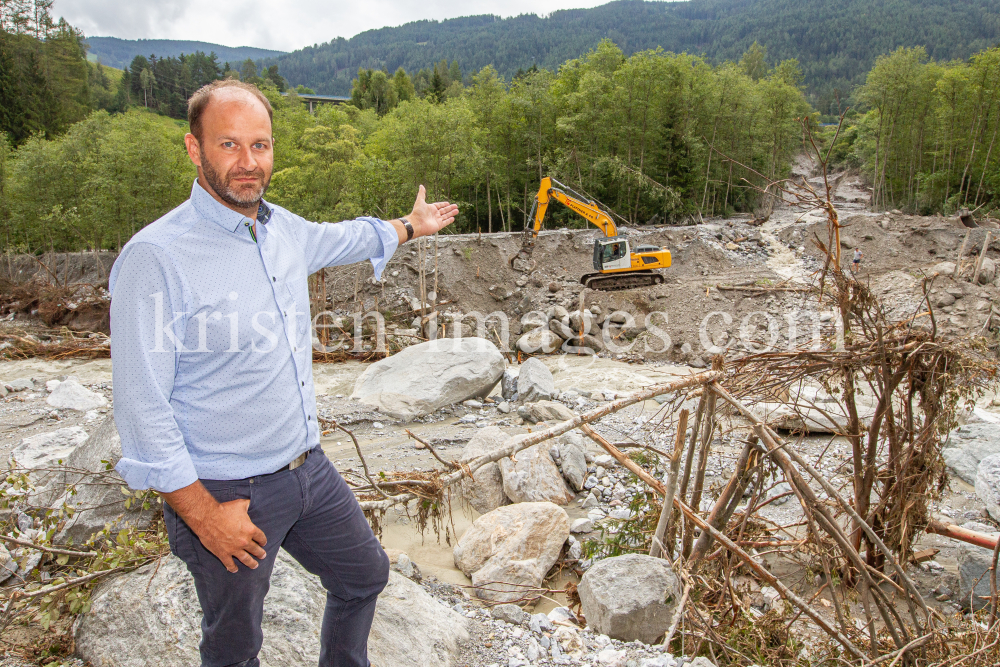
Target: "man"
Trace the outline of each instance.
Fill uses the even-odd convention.
[[[859,269],[861,260],[863,256],[863,253],[860,248],[855,248],[853,254],[853,269],[856,273]]]
[[[446,203],[426,204],[422,185],[410,215],[392,222],[369,218],[334,224],[314,224],[262,200],[273,169],[272,110],[266,98],[253,86],[226,79],[209,84],[190,97],[185,145],[198,174],[189,200],[136,234],[123,249],[110,275],[115,418],[124,453],[116,468],[132,489],[154,488],[165,499],[164,516],[172,552],[185,561],[194,579],[203,612],[202,667],[255,667],[262,642],[262,607],[277,549],[281,546],[321,580],[328,593],[321,635],[320,666],[368,667],[367,641],[377,596],[388,580],[388,561],[350,490],[321,450],[313,384],[307,276],[322,267],[371,259],[377,278],[398,245],[418,236],[433,234],[453,221],[458,207]]]

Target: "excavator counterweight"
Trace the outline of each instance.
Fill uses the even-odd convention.
[[[513,269],[528,273],[534,266],[531,258],[537,237],[542,227],[549,203],[553,200],[560,202],[586,219],[602,231],[605,238],[595,239],[593,265],[596,273],[588,273],[580,278],[580,283],[589,288],[606,291],[624,290],[650,286],[663,283],[665,279],[655,269],[668,268],[671,264],[671,253],[663,248],[647,245],[641,245],[632,250],[629,239],[618,234],[618,230],[610,215],[595,202],[587,199],[551,178],[547,177],[542,179],[531,213],[532,226],[525,229],[520,250],[509,262]]]

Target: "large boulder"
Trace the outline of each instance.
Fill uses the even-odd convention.
[[[526,592],[523,586],[539,587],[548,571],[556,561],[569,534],[570,524],[568,516],[562,508],[547,502],[506,505],[477,518],[461,537],[453,551],[455,565],[473,580],[476,595],[481,598],[501,602],[511,602],[524,596]]]
[[[154,508],[143,510],[140,502],[134,499],[129,503],[121,490],[128,488],[125,482],[113,469],[108,470],[106,465],[115,466],[122,457],[121,440],[114,422],[113,415],[109,414],[85,441],[68,456],[65,462],[67,470],[63,475],[58,486],[52,489],[53,495],[60,494],[52,499],[48,506],[58,507],[64,502],[74,507],[76,511],[54,538],[57,543],[73,542],[78,544],[83,543],[110,524],[112,536],[120,528],[127,524],[139,528],[147,528],[156,513]]]
[[[517,349],[526,354],[549,354],[561,348],[563,344],[563,340],[558,336],[547,328],[543,327],[539,327],[530,330],[519,338],[516,344]]]
[[[667,560],[637,554],[630,554],[600,560],[585,573],[578,588],[584,614],[594,631],[622,641],[641,641],[650,645],[663,635],[672,618],[681,594],[679,580]]]
[[[83,412],[90,410],[106,407],[109,403],[105,397],[84,387],[77,382],[75,378],[70,378],[59,383],[45,401],[50,405],[58,409],[70,409]]]
[[[549,452],[549,443],[540,443],[518,452],[511,458],[504,458],[500,462],[504,493],[513,503],[538,502],[549,502],[561,505],[567,505],[575,497],[567,488],[563,479]]]
[[[409,347],[398,353],[370,365],[358,378],[351,398],[391,416],[408,421],[434,412],[442,407],[476,397],[486,396],[502,377],[505,364],[503,356],[494,344],[482,338],[446,338],[427,342]]]
[[[1000,454],[994,454],[982,459],[979,463],[975,485],[976,494],[984,504],[990,515],[996,520],[1000,520]]]
[[[957,559],[959,578],[958,602],[963,608],[968,609],[971,603],[973,609],[980,610],[988,605],[991,593],[990,576],[990,569],[992,562],[992,550],[978,546],[959,543]]]
[[[549,399],[553,397],[556,391],[552,374],[543,362],[535,358],[530,358],[520,365],[518,376],[518,388],[519,400],[526,403],[536,401]]]
[[[114,532],[126,523],[141,528],[148,526],[155,512],[152,508],[143,511],[140,502],[133,500],[126,508],[127,498],[121,491],[128,488],[124,481],[112,468],[122,456],[121,443],[112,415],[108,415],[90,436],[80,427],[70,427],[26,438],[10,453],[11,464],[32,469],[28,476],[36,488],[25,500],[36,512],[48,508],[58,510],[65,504],[74,508],[74,513],[52,539],[57,543],[83,543],[110,524]]]
[[[503,489],[503,481],[499,464],[494,462],[478,468],[473,474],[472,478],[466,476],[462,478],[461,487],[463,496],[477,512],[484,514],[510,503]],[[475,459],[492,453],[504,445],[507,437],[501,429],[495,426],[489,426],[478,431],[463,449],[460,459],[460,463],[469,463]]]
[[[168,555],[163,560],[104,583],[95,591],[90,610],[78,618],[73,629],[78,656],[100,667],[189,667],[200,663],[199,650],[202,614],[192,578],[182,560]],[[456,666],[461,645],[470,639],[471,621],[434,599],[418,585],[391,571],[388,585],[379,597],[369,642],[369,655],[374,664],[408,667]],[[283,550],[279,550],[264,607],[263,628],[264,642],[259,656],[262,667],[312,667],[318,663],[320,630],[327,596],[318,578],[307,572]]]
[[[63,475],[62,468],[68,458],[88,437],[86,431],[77,425],[26,437],[9,453],[8,462],[11,467],[25,470],[36,491],[30,502],[36,505],[44,503],[52,496],[47,491],[60,483]]]
[[[942,455],[946,464],[951,472],[969,485],[975,486],[979,465],[981,461],[989,456],[1000,453],[1000,431],[995,424],[984,423],[962,425],[951,433],[948,446],[942,449]]]

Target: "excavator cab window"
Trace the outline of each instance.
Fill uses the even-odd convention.
[[[619,259],[624,255],[623,249],[624,244],[618,243],[609,244],[604,247],[603,255],[603,259],[605,263]]]

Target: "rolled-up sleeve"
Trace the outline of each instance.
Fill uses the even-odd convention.
[[[382,272],[398,246],[399,238],[395,228],[388,222],[377,218],[364,217],[334,224],[328,223],[314,223],[299,219],[302,231],[300,235],[310,274],[324,267],[349,264],[369,259],[372,263],[376,279],[381,279]]]
[[[109,281],[112,298],[110,313],[111,321],[111,343],[115,423],[121,439],[122,456],[115,468],[131,488],[171,492],[194,483],[198,477],[170,402],[186,319],[181,283],[164,251],[148,242],[128,246],[116,263]]]

